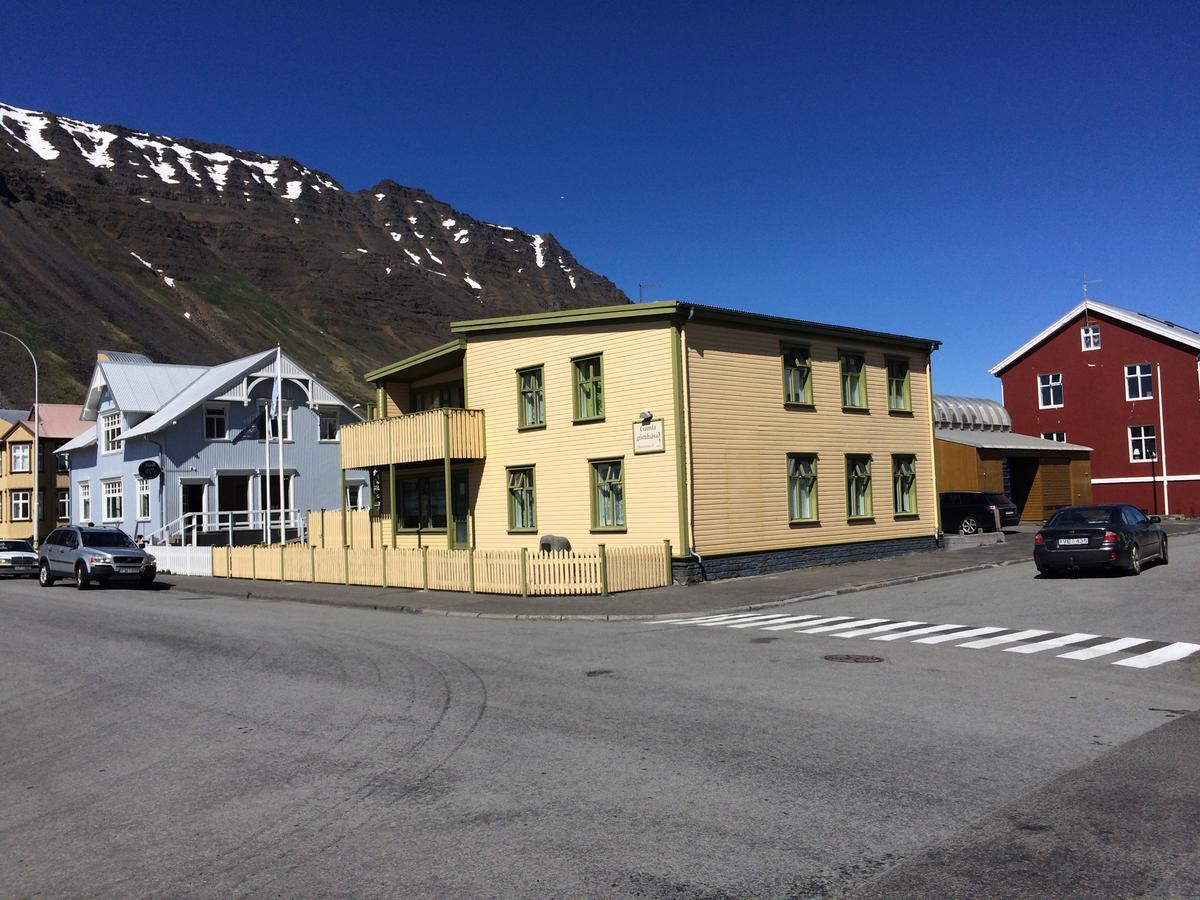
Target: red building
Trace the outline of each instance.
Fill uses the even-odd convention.
[[[1200,333],[1173,323],[1093,300],[1085,300],[995,365],[990,371],[1002,380],[1002,397],[1016,431],[1092,447],[1091,478],[1095,502],[1129,502],[1152,513],[1200,516]]]

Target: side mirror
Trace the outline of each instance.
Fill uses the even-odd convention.
[[[1149,517],[1149,521],[1153,523],[1161,523],[1161,516],[1154,515]]]

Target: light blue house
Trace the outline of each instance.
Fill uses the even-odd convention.
[[[141,534],[151,543],[279,541],[281,522],[291,536],[303,527],[306,510],[342,508],[339,435],[341,426],[362,417],[287,355],[279,352],[282,405],[282,443],[276,439],[276,418],[267,414],[277,372],[277,350],[272,349],[213,367],[157,364],[143,355],[100,351],[81,416],[96,425],[56,451],[67,456],[71,478],[73,522],[116,525],[132,536]],[[348,505],[358,508],[371,502],[366,472],[347,472]],[[146,460],[156,462],[162,474],[144,479],[138,469]],[[280,499],[280,442],[282,446],[283,495]]]

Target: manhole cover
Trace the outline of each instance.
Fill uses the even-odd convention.
[[[878,663],[883,661],[882,657],[866,655],[844,654],[835,654],[822,657],[824,660],[833,662],[856,663]]]

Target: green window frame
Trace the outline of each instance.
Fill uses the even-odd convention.
[[[894,510],[897,516],[914,516],[918,514],[916,479],[916,457],[912,455],[892,455],[893,494]]]
[[[870,519],[873,515],[871,481],[871,457],[867,455],[847,455],[845,464],[846,480],[846,506],[848,519]]]
[[[544,369],[541,365],[517,370],[518,392],[518,427],[522,429],[545,428],[545,406]]]
[[[574,391],[574,421],[579,422],[604,420],[603,357],[602,353],[572,359]]]
[[[784,403],[788,405],[798,405],[809,406],[813,405],[811,353],[808,347],[790,345],[781,348],[783,376]]]
[[[788,458],[788,498],[789,520],[794,523],[805,522],[816,522],[819,518],[819,508],[817,466],[818,460],[816,454],[789,453]]]
[[[839,362],[841,377],[842,403],[844,409],[864,409],[868,408],[865,356],[860,353],[842,351],[839,355]]]
[[[537,531],[536,516],[535,474],[533,465],[506,468],[508,505],[508,528],[510,532],[533,532]]]
[[[397,512],[396,531],[445,531],[447,521],[444,474],[401,477],[397,479],[396,502]]]
[[[908,359],[889,358],[887,362],[888,392],[888,411],[911,412],[912,408],[911,401],[910,366]]]
[[[626,531],[624,472],[624,458],[590,460],[591,480],[592,531]]]

